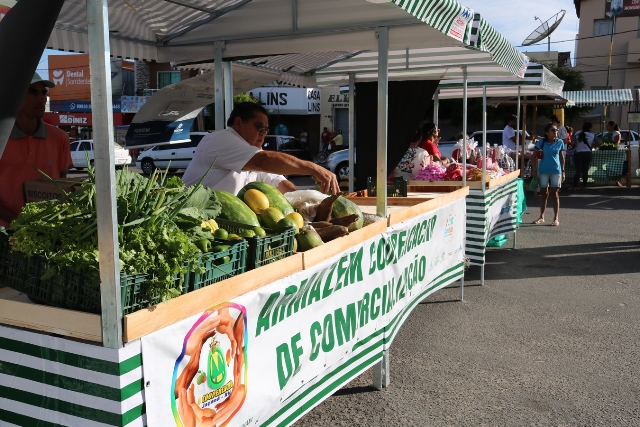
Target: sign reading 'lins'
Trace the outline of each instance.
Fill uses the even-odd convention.
[[[610,13],[617,15],[617,17],[634,16],[640,16],[640,0],[605,0],[605,14]]]
[[[50,55],[48,59],[49,63],[49,78],[56,86],[50,89],[50,100],[80,100],[91,99],[90,85],[89,54],[79,54],[77,55]]]

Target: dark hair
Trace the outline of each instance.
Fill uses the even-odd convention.
[[[507,116],[506,121],[507,124],[512,121],[515,121],[517,124],[518,118],[517,116],[512,114],[513,115]]]
[[[422,139],[425,140],[431,136],[437,133],[437,126],[433,123],[425,123],[422,127],[421,131],[422,135]]]
[[[557,115],[553,115],[549,117],[550,121],[550,122],[555,123],[560,123],[560,121]]]
[[[247,122],[252,119],[256,117],[256,113],[261,113],[268,116],[266,109],[262,106],[253,102],[243,102],[235,105],[231,113],[227,122],[227,126],[233,126],[236,117],[240,117],[243,122]]]
[[[413,136],[412,137],[410,142],[413,143],[419,142],[421,139],[422,138],[421,129],[419,126],[415,131]]]
[[[590,131],[592,127],[592,123],[588,122],[583,123],[582,132],[580,136],[580,140],[585,144],[588,146],[587,138],[586,133]]]
[[[465,142],[468,138],[469,140],[469,136],[467,135],[466,134],[466,139],[463,134],[464,133],[460,133],[456,135],[456,139],[457,141],[461,140],[465,140]]]
[[[552,127],[555,127],[555,124],[553,123],[549,123],[545,126],[544,131],[544,137],[546,141],[549,141],[549,136],[548,138],[547,132],[549,132]]]
[[[573,134],[574,130],[571,126],[565,126],[566,131],[570,134]]]
[[[612,127],[615,130],[613,131],[618,131],[620,130],[619,127],[615,121],[609,121],[608,120],[607,125]]]

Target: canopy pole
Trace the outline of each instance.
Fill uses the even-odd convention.
[[[483,108],[482,123],[483,141],[487,141],[487,95],[486,86],[483,86]],[[482,185],[483,193],[485,192],[486,184],[486,149],[487,144],[483,144],[482,151]]]
[[[466,147],[467,125],[467,117],[468,113],[467,96],[468,98],[467,87],[468,79],[467,66],[462,66],[463,74],[463,142],[462,153],[463,161],[462,182],[462,186],[465,187],[467,186],[466,181]]]
[[[222,51],[224,47],[224,42],[218,41],[214,43],[214,75],[215,97],[214,101],[215,103],[215,123],[215,130],[217,131],[225,128],[224,123],[224,83],[223,74],[224,72],[223,55]]]
[[[386,165],[387,153],[388,85],[388,60],[389,38],[389,31],[387,27],[380,27],[377,29],[378,43],[378,103],[377,126],[377,167],[376,190],[377,201],[376,202],[376,212],[378,216],[387,217],[387,169]]]
[[[102,338],[104,347],[115,349],[122,347],[122,316],[118,243],[115,180],[114,143],[114,134],[112,110],[112,91],[110,69],[110,50],[108,28],[108,0],[87,0],[86,5],[87,11],[89,52],[93,52],[90,62],[90,72],[96,191],[97,213],[98,253],[100,277]]]
[[[516,146],[515,167],[519,169],[519,155],[520,133],[520,127],[521,119],[520,121],[521,109],[521,88],[522,87],[518,86],[517,109],[517,118],[518,118],[517,122],[516,139]],[[522,170],[519,177],[523,177],[523,172]],[[524,155],[524,149],[523,151],[523,157]]]
[[[349,75],[349,129],[348,128],[349,136],[348,150],[349,158],[349,166],[348,187],[350,193],[354,192],[354,161],[355,139],[355,73],[351,72]]]
[[[222,64],[224,64],[223,72],[224,88],[224,96],[225,100],[224,119],[225,125],[232,112],[234,104],[233,100],[234,94],[233,84],[233,80],[232,61],[227,61]]]
[[[436,128],[438,127],[439,113],[439,92],[441,91],[437,88],[434,97],[434,105],[433,120],[434,125],[435,123]]]

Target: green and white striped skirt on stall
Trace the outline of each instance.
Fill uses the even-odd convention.
[[[493,237],[503,234],[515,232],[517,225],[517,197],[518,181],[514,179],[484,192],[480,190],[470,190],[470,194],[466,197],[467,205],[466,212],[467,216],[466,221],[466,243],[465,252],[472,265],[484,265],[487,244]]]
[[[141,347],[140,341],[134,341],[118,351],[95,345],[4,326],[0,326],[0,426],[31,426],[48,427],[69,426],[96,427],[119,426],[137,427],[146,425]]]

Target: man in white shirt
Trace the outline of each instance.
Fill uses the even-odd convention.
[[[508,117],[508,122],[503,131],[502,136],[502,145],[506,148],[510,149],[515,150],[516,146],[516,135],[514,127],[516,126],[517,122],[517,116],[513,115]]]
[[[558,128],[557,138],[563,141],[564,143],[565,151],[567,147],[568,138],[568,134],[566,128],[562,125],[560,123],[559,119],[557,115],[552,115],[550,118],[550,122]]]
[[[295,186],[282,175],[289,174],[311,175],[321,186],[321,191],[325,193],[331,189],[335,195],[340,191],[336,177],[333,173],[313,163],[279,152],[262,150],[264,138],[268,131],[268,119],[266,110],[260,105],[250,102],[237,104],[227,121],[228,129],[214,132],[204,137],[198,145],[193,158],[183,176],[184,184],[191,185],[198,183],[211,167],[202,184],[213,189],[226,191],[236,195],[248,182],[261,181],[274,186],[284,193],[295,190]]]

